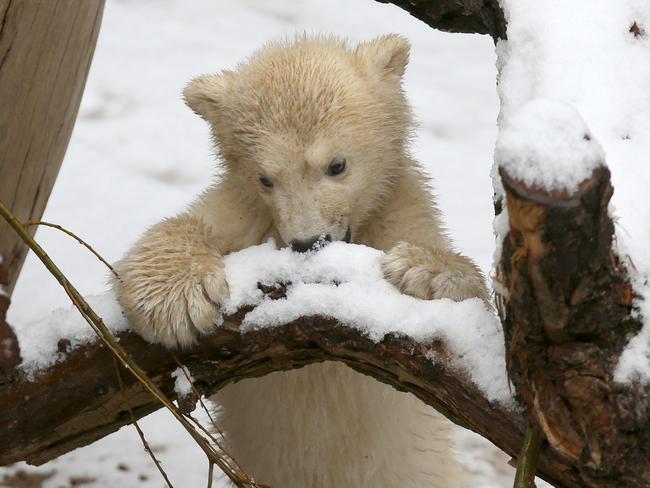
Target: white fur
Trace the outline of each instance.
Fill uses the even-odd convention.
[[[273,487],[300,488],[351,487],[412,488],[454,488],[462,486],[459,468],[454,459],[449,439],[451,426],[441,415],[410,394],[399,392],[388,386],[355,372],[341,363],[325,362],[286,372],[276,372],[259,379],[247,380],[225,387],[214,398],[223,408],[220,424],[243,466],[254,467],[253,472],[259,481]]]
[[[323,37],[301,37],[290,43],[270,44],[234,70],[200,77],[189,83],[184,93],[188,105],[209,123],[223,163],[224,179],[201,195],[187,212],[151,227],[116,266],[121,278],[115,285],[130,324],[148,340],[172,347],[192,344],[220,320],[219,306],[229,294],[221,257],[272,237],[280,244],[325,234],[338,241],[349,232],[353,241],[387,251],[382,265],[386,279],[406,293],[424,299],[447,297],[456,300],[479,296],[489,302],[481,271],[466,257],[453,250],[421,170],[407,152],[412,118],[400,83],[409,57],[409,42],[394,34],[351,48],[345,42]],[[216,395],[223,408],[222,420],[235,454],[255,477],[275,488],[454,487],[462,484],[452,451],[448,430],[440,416],[414,398],[335,364],[328,363],[231,385]],[[331,160],[346,158],[346,171],[334,176],[327,173]]]

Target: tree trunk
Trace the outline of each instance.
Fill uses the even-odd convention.
[[[0,197],[20,220],[38,220],[42,215],[65,153],[75,121],[96,42],[105,0],[64,0],[60,1],[16,0],[0,0],[0,175]],[[0,221],[0,256],[3,256],[7,277],[6,291],[11,294],[28,249],[4,221]]]

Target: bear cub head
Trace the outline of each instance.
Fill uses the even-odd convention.
[[[277,233],[285,244],[304,252],[323,240],[351,240],[386,200],[407,159],[407,147],[411,124],[410,111],[402,89],[402,79],[409,56],[409,42],[399,35],[387,35],[352,48],[342,41],[326,37],[300,37],[293,41],[269,44],[235,69],[196,78],[184,89],[185,100],[192,110],[209,122],[217,149],[225,165],[226,178],[236,178],[243,191],[255,195],[267,206]]]

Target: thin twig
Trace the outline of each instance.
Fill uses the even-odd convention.
[[[119,365],[114,355],[114,362],[118,384],[122,395],[123,401],[129,413],[132,422],[138,434],[145,449],[154,463],[163,478],[167,484],[169,488],[174,488],[167,474],[164,470],[160,462],[156,457],[135,417],[127,394],[124,388],[121,374],[119,369]],[[58,230],[72,237],[89,250],[93,254],[119,279],[119,275],[110,263],[105,259],[88,243],[73,232],[60,225],[44,221],[28,221],[21,224],[25,227],[37,225],[50,227]]]
[[[88,304],[82,296],[59,269],[47,254],[0,200],[0,214],[18,234],[43,263],[53,276],[57,279],[85,320],[107,346],[150,393],[163,404],[182,425],[204,452],[210,461],[215,463],[239,488],[260,487],[247,473],[232,466],[234,462],[222,453],[217,452],[207,439],[200,434],[192,424],[148,376],[145,372],[120,345],[101,319]]]
[[[114,364],[119,387],[122,395],[123,401],[130,415],[132,423],[137,431],[144,447],[169,487],[170,488],[174,488],[172,484],[158,459],[156,457],[152,449],[146,439],[144,433],[141,429],[134,415],[128,396],[124,387],[118,363],[116,358],[114,355]]]
[[[526,432],[522,448],[517,461],[517,469],[515,478],[513,488],[535,488],[534,480],[540,453],[542,438],[539,432],[534,428],[529,427]]]
[[[180,362],[172,350],[170,354],[178,366],[184,374],[187,380],[191,386],[193,393],[198,400],[202,408],[205,412],[209,419],[212,425],[220,436],[223,437],[223,433],[212,416],[209,410],[203,401],[201,393],[197,390],[191,377],[189,373],[186,369],[184,365]]]
[[[208,483],[207,488],[212,488],[213,478],[214,463],[210,462],[209,464],[208,479]]]
[[[21,224],[25,227],[34,226],[34,225],[51,227],[56,229],[70,236],[76,240],[85,247],[92,253],[119,279],[119,275],[111,264],[106,261],[98,252],[94,250],[92,246],[82,239],[77,235],[71,231],[63,227],[58,224],[42,221],[28,221]]]
[[[196,387],[191,376],[184,365],[180,362],[174,352],[170,351],[171,356],[183,373],[190,385],[193,393],[198,400],[201,406],[207,415],[212,425],[217,432],[221,439],[224,439],[224,435],[222,431],[218,426],[204,402],[203,402],[201,394]],[[207,429],[197,420],[189,414],[185,414],[189,419],[193,421],[196,426],[206,434],[223,453],[227,455],[230,460],[235,463],[238,469],[243,470],[243,469],[236,459],[220,441],[220,440],[213,436],[211,432]]]
[[[215,451],[212,445],[203,437],[183,414],[166,396],[121,346],[115,339],[102,321],[89,306],[74,287],[67,282],[63,285],[66,292],[87,322],[125,366],[150,392],[157,399],[165,406],[184,427],[201,448],[209,459],[220,467],[238,487],[243,488],[256,485],[250,482],[248,475],[233,470],[230,460],[224,458],[219,452]]]

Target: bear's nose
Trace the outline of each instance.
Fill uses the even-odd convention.
[[[290,245],[293,251],[302,253],[307,251],[321,247],[327,242],[331,242],[331,234],[325,235],[318,235],[314,236],[304,239],[295,239],[290,241]]]

